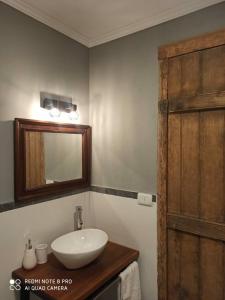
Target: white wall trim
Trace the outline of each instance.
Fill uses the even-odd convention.
[[[109,41],[143,30],[154,26],[167,21],[183,16],[190,13],[207,7],[225,1],[223,0],[193,0],[195,1],[190,1],[185,5],[181,5],[175,9],[170,9],[163,12],[157,15],[153,15],[134,23],[130,24],[129,25],[107,33],[106,34],[95,39],[89,40],[89,47],[91,47],[102,44]]]
[[[225,0],[190,0],[186,3],[180,5],[175,8],[169,9],[155,15],[150,15],[149,17],[122,27],[118,28],[115,30],[105,33],[104,35],[98,36],[95,38],[90,38],[76,31],[72,28],[62,23],[54,17],[48,15],[42,11],[37,9],[21,0],[0,0],[1,1],[28,15],[37,20],[62,33],[88,47],[91,47],[105,43],[116,39],[139,31],[182,16],[201,9],[224,1]]]
[[[62,23],[58,20],[53,17],[46,14],[42,11],[35,8],[21,0],[0,0],[1,1],[20,11],[29,16],[54,29],[59,32],[60,32],[74,40],[88,47],[89,45],[89,39],[85,36],[64,24]]]

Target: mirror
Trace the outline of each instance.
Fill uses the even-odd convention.
[[[16,188],[15,190],[16,200],[24,200],[34,198],[42,198],[53,194],[66,193],[67,191],[88,186],[90,182],[90,148],[91,142],[90,127],[83,125],[61,124],[21,119],[16,119],[15,122],[15,178]]]
[[[82,134],[55,133],[45,132],[25,131],[26,165],[26,188],[29,189],[44,185],[76,179],[82,178]]]

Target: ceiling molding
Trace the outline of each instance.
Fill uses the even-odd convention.
[[[184,5],[176,6],[178,7],[172,9],[166,10],[161,13],[156,15],[150,16],[139,21],[117,29],[107,33],[89,41],[89,47],[93,47],[122,37],[160,24],[167,21],[183,16],[190,13],[207,7],[225,1],[223,0],[193,0],[195,1],[190,1]]]
[[[62,23],[58,20],[48,15],[42,11],[37,9],[26,3],[21,0],[0,0],[1,1],[7,4],[37,20],[62,33],[88,47],[93,47],[116,39],[148,28],[190,13],[201,9],[224,1],[225,0],[190,0],[186,3],[171,9],[166,10],[158,14],[150,16],[141,20],[122,27],[116,29],[112,31],[108,32],[93,39],[90,39],[84,35],[76,31],[72,28]]]
[[[60,32],[74,40],[88,47],[89,47],[89,39],[85,36],[64,24],[62,23],[58,20],[46,14],[42,11],[35,8],[21,0],[0,0],[1,1],[31,17],[52,28],[59,32]]]

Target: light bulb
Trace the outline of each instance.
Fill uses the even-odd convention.
[[[55,108],[55,107],[51,109],[50,112],[49,111],[51,117],[55,118],[59,117],[61,113],[58,108]]]
[[[79,119],[79,115],[77,111],[71,111],[69,114],[70,121],[71,120],[78,120]]]

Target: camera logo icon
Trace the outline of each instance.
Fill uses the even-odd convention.
[[[9,286],[10,290],[14,290],[19,291],[21,290],[21,280],[19,279],[13,280],[15,279],[10,279],[9,284],[10,284]]]

